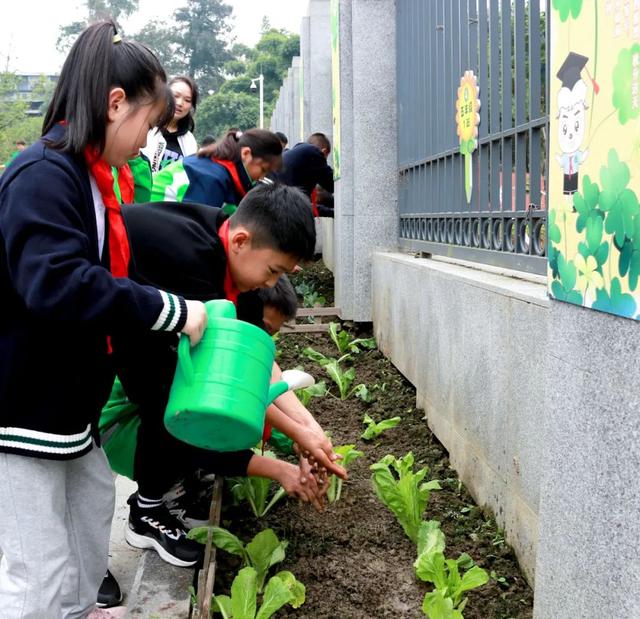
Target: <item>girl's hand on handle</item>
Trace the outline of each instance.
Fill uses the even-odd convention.
[[[186,300],[187,312],[187,318],[182,333],[186,334],[189,337],[191,346],[195,346],[202,338],[205,329],[207,325],[207,313],[204,305],[201,301]]]

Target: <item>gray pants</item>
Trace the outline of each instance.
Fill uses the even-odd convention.
[[[0,616],[4,619],[79,619],[85,617],[94,607],[98,590],[107,568],[110,527],[114,509],[115,494],[113,477],[103,451],[94,446],[91,452],[75,460],[57,461],[0,453],[0,548],[3,554],[0,564]]]

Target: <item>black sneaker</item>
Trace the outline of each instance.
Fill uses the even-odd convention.
[[[122,602],[123,598],[119,585],[112,573],[108,569],[99,589],[98,593],[96,606],[100,608],[108,608],[117,606]]]
[[[189,530],[193,528],[208,525],[213,489],[213,481],[202,482],[197,477],[189,477],[175,485],[171,490],[164,495],[163,500],[170,513],[180,521],[185,529]]]
[[[201,565],[204,555],[204,545],[187,538],[185,529],[177,519],[171,515],[164,504],[151,508],[140,508],[137,502],[137,492],[128,498],[130,509],[128,523],[125,529],[125,539],[132,546],[143,549],[154,549],[163,560],[173,565],[181,567],[189,567]]]

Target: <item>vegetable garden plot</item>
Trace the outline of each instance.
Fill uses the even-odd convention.
[[[356,353],[348,345],[355,340],[367,341],[372,333],[351,331],[317,335],[287,334],[279,337],[280,362],[283,367],[302,366],[326,386],[306,394],[307,404],[337,446],[345,446],[344,453],[348,453],[350,479],[332,492],[335,500],[319,515],[311,507],[287,499],[277,502],[264,518],[257,518],[245,502],[233,506],[230,495],[225,501],[221,524],[246,544],[264,529],[271,528],[279,540],[287,542],[285,556],[272,567],[269,576],[284,572],[294,575],[296,580],[281,578],[283,596],[287,585],[292,592],[301,582],[305,588],[305,602],[299,605],[299,591],[274,615],[278,617],[332,619],[393,617],[424,618],[423,603],[433,619],[444,617],[474,619],[532,618],[533,595],[519,570],[513,553],[492,518],[475,504],[449,465],[446,452],[429,430],[422,410],[415,410],[415,390],[380,352],[360,342]],[[215,593],[232,596],[232,583],[243,563],[241,556],[219,551]],[[410,487],[422,497],[404,501]],[[387,508],[377,495],[386,495],[392,509]],[[461,615],[453,611],[468,598]],[[378,476],[377,491],[370,477]],[[310,280],[309,270],[300,274]],[[397,500],[388,497],[397,491]]]

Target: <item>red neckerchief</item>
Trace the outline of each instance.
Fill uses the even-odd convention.
[[[229,231],[230,223],[228,218],[221,226],[218,232],[219,238],[221,239],[225,253],[227,257],[226,272],[225,274],[224,285],[225,298],[234,303],[237,307],[237,299],[240,292],[233,281],[230,270],[229,259]]]
[[[247,192],[241,181],[239,177],[237,168],[235,163],[231,161],[227,160],[217,159],[212,157],[212,161],[224,167],[229,173],[233,182],[238,195],[242,198],[246,195]]]
[[[317,188],[316,186],[312,191],[310,196],[311,200],[312,210],[314,218],[315,217],[319,217],[319,212],[317,206],[317,197],[318,193]]]
[[[130,249],[127,235],[121,211],[121,206],[114,189],[114,179],[111,166],[102,158],[95,147],[86,147],[84,154],[89,171],[95,180],[107,213],[110,265],[110,270],[114,277],[127,277],[130,257]],[[134,184],[130,167],[126,164],[118,169],[118,182],[122,203],[132,203],[134,198]]]

